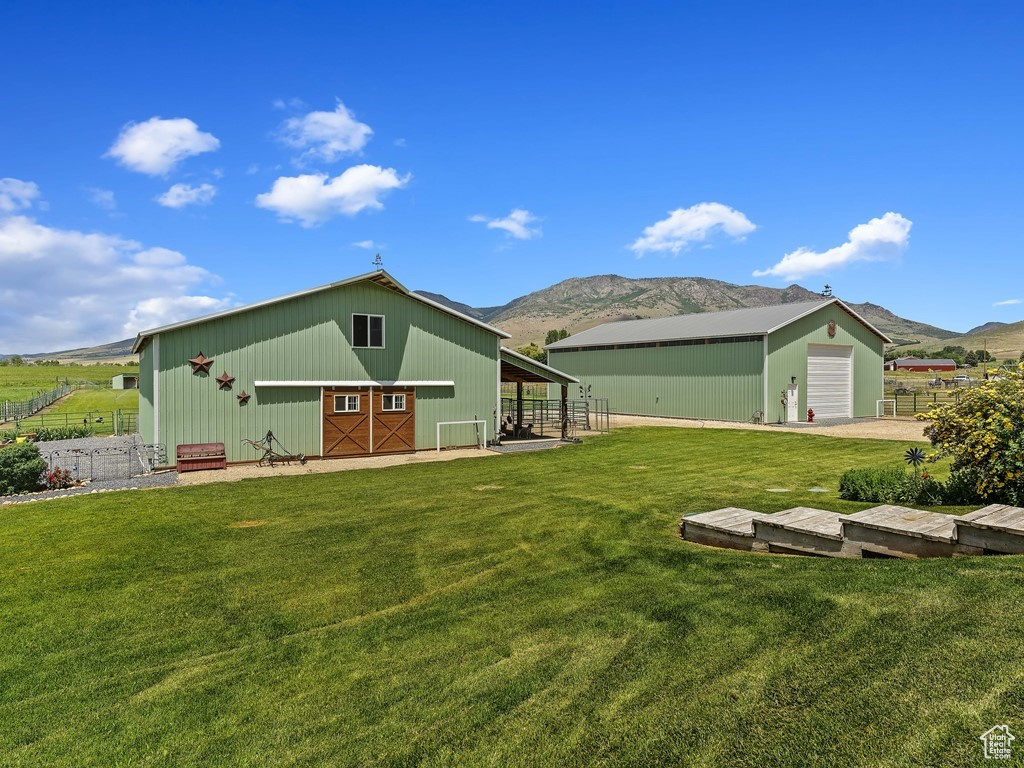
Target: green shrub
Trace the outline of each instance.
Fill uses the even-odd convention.
[[[925,475],[921,475],[913,471],[907,471],[898,466],[883,467],[849,470],[841,476],[839,486],[840,497],[847,500],[899,505],[936,505],[946,503],[972,503],[970,502],[949,502],[946,498],[947,490],[943,484]],[[958,493],[964,492],[961,484],[956,487]]]
[[[0,444],[12,442],[16,439],[18,435],[18,431],[14,429],[9,430],[0,430]]]
[[[68,426],[46,427],[41,427],[35,430],[35,441],[39,442],[72,439],[90,437],[94,435],[94,428],[89,425],[66,425]]]
[[[847,470],[841,477],[839,485],[840,498],[848,500],[895,504],[903,498],[907,472],[898,466]]]
[[[39,490],[40,486],[40,478],[47,469],[46,461],[42,459],[36,446],[28,443],[17,443],[0,449],[0,496],[4,496],[29,491]]]

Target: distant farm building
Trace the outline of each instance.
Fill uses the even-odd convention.
[[[133,389],[138,389],[139,377],[137,374],[116,374],[112,379],[112,389],[118,390]]]
[[[763,419],[769,422],[806,421],[811,408],[818,419],[876,415],[877,401],[883,397],[882,363],[884,345],[891,340],[841,301],[834,298],[775,306],[608,323],[547,345],[549,364],[579,379],[582,396],[608,399],[611,412],[638,415],[738,421]]]
[[[957,364],[952,359],[921,359],[910,356],[899,358],[885,362],[885,371],[897,371],[902,370],[907,371],[930,372],[952,371],[957,369]]]
[[[173,458],[179,446],[223,443],[227,461],[253,461],[259,456],[241,440],[261,438],[270,430],[288,451],[312,457],[342,457],[396,453],[446,446],[473,446],[493,438],[499,425],[501,382],[543,382],[556,387],[565,413],[568,387],[577,380],[500,347],[506,333],[410,291],[381,269],[364,275],[139,333],[132,351],[140,355],[140,432],[147,443],[160,445]]]

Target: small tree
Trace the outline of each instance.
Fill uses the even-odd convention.
[[[978,363],[978,358],[975,352],[973,350],[967,352],[964,358],[964,364],[968,366],[975,367]]]
[[[958,483],[971,485],[981,499],[1017,505],[1024,501],[1024,419],[1024,374],[1014,370],[1001,380],[989,380],[964,392],[957,401],[935,406],[926,414],[920,414],[918,418],[932,420],[924,430],[936,452],[931,458],[951,457],[953,475]]]
[[[570,335],[568,331],[563,327],[558,333],[558,341],[569,337]]]
[[[1020,356],[1019,359],[1020,362],[1024,362],[1024,351],[1023,350]]]
[[[21,355],[12,355],[8,360],[10,365],[15,366],[20,366],[24,365],[24,361]]]
[[[547,355],[546,351],[537,346],[535,343],[532,342],[528,345],[517,348],[517,352],[530,358],[538,361],[545,364],[547,360]]]
[[[557,330],[552,329],[548,331],[546,335],[544,344],[547,345],[556,342],[559,338],[559,334]]]

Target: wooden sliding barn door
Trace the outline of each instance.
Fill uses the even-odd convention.
[[[373,389],[372,436],[373,454],[410,452],[415,450],[415,392],[413,388],[386,387]],[[396,409],[401,404],[401,410]]]
[[[349,389],[323,389],[323,457],[337,457],[365,455],[371,452],[370,430],[371,426],[371,391],[367,388],[353,388]]]

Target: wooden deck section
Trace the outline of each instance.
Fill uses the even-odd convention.
[[[755,539],[767,541],[769,552],[785,554],[800,554],[837,557],[861,557],[860,546],[848,541],[843,534],[843,516],[831,511],[805,507],[797,507],[792,509],[759,518],[754,521]]]
[[[682,518],[680,525],[680,533],[683,539],[704,545],[748,551],[756,550],[767,551],[767,544],[755,540],[754,531],[754,522],[769,516],[741,508],[729,507],[709,512],[698,514]]]
[[[960,517],[955,518],[959,544],[980,548],[984,554],[1024,554],[1024,508],[994,504]]]
[[[864,551],[870,554],[902,558],[935,557],[982,554],[981,548],[964,545],[958,542],[956,517],[948,515],[891,505],[881,505],[844,517],[843,530],[845,538],[860,545]]]

